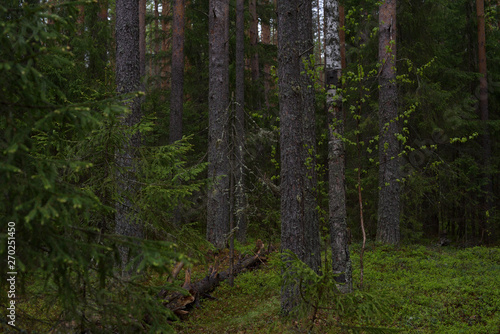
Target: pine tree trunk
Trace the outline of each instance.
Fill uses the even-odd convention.
[[[304,171],[303,136],[301,101],[300,50],[298,23],[299,0],[282,0],[277,3],[278,23],[278,72],[280,111],[280,120],[281,194],[281,250],[289,250],[296,254],[303,261],[307,258],[306,237],[304,222]],[[297,304],[300,298],[297,286],[291,285],[285,283],[282,289],[281,306],[284,313],[290,312]]]
[[[146,0],[139,0],[139,40],[140,62],[140,75],[143,81],[146,73],[146,19]]]
[[[493,187],[491,175],[489,171],[490,167],[491,153],[491,143],[488,125],[489,116],[488,103],[488,90],[487,71],[486,48],[485,21],[484,0],[476,0],[476,7],[478,22],[477,30],[478,34],[478,64],[479,72],[481,75],[479,81],[479,108],[480,118],[483,126],[482,141],[483,155],[484,177],[486,181],[483,187],[484,199],[484,212],[492,211],[493,203]],[[481,239],[483,242],[483,235],[489,236],[487,232],[489,228],[487,214],[482,217],[483,222],[481,228],[482,235]]]
[[[236,136],[234,145],[235,155],[235,207],[236,225],[238,229],[237,237],[240,242],[245,242],[246,238],[247,223],[246,218],[246,209],[247,203],[245,189],[245,134],[245,125],[244,94],[245,85],[244,76],[245,69],[244,40],[244,0],[236,0],[236,83],[235,100],[236,104],[235,121],[235,132]]]
[[[169,48],[168,38],[168,30],[170,26],[168,19],[170,2],[166,0],[162,0],[162,16],[161,14],[162,22],[162,34],[161,61],[160,59],[161,67],[161,89],[166,90],[169,86],[168,76],[169,68],[166,56]]]
[[[140,89],[139,46],[139,11],[138,0],[116,0],[116,82],[118,94],[126,94]],[[120,200],[116,203],[115,226],[115,234],[143,238],[143,229],[141,223],[135,214],[137,210],[134,204],[134,196],[139,190],[135,181],[136,167],[135,162],[141,141],[138,133],[129,138],[115,154],[115,159],[117,167],[117,192]],[[136,98],[127,104],[131,112],[126,118],[122,119],[122,125],[128,130],[139,124],[141,116],[140,99]],[[123,269],[130,260],[128,247],[120,247],[120,252]]]
[[[399,224],[400,210],[400,186],[399,182],[400,174],[400,146],[396,136],[399,131],[397,106],[398,102],[396,78],[396,0],[386,0],[380,5],[379,14],[379,61],[381,65],[379,80],[380,91],[379,96],[379,194],[378,212],[377,240],[388,244],[398,244],[400,240],[400,228]]]
[[[182,120],[183,110],[184,69],[184,41],[185,7],[184,0],[173,0],[172,46],[171,80],[171,94],[170,115],[169,142],[172,143],[181,139],[182,139],[182,130],[183,124]]]
[[[159,36],[159,0],[154,0],[154,5],[155,25],[154,23],[155,28],[154,33],[154,55],[153,64],[155,80],[158,80],[157,76],[160,74],[159,63],[159,61],[158,56],[160,51]]]
[[[319,217],[317,209],[317,198],[318,196],[317,189],[316,156],[315,107],[315,97],[314,84],[308,71],[312,71],[314,67],[305,65],[311,63],[311,57],[314,51],[313,34],[312,7],[311,1],[303,1],[298,17],[298,43],[299,51],[301,56],[299,60],[300,64],[301,80],[301,100],[303,135],[302,151],[304,164],[303,168],[304,188],[304,207],[305,241],[309,244],[305,245],[307,250],[305,263],[318,273],[320,272],[321,264],[320,235],[319,237]]]
[[[259,61],[258,54],[256,50],[258,41],[258,18],[256,8],[257,4],[257,0],[249,0],[249,11],[251,16],[250,29],[250,39],[251,47],[253,54],[251,61],[251,67],[252,79],[255,84],[259,80]]]
[[[269,98],[271,86],[270,85],[270,81],[272,80],[271,75],[271,68],[270,64],[266,61],[263,65],[263,72],[264,72],[263,76],[264,86],[264,97],[266,109],[268,113],[270,106]],[[263,45],[267,45],[271,44],[271,31],[270,26],[268,22],[262,22],[262,32],[261,39]],[[269,4],[269,0],[265,0],[265,4],[267,5]]]
[[[228,142],[229,88],[228,84],[229,76],[228,46],[229,28],[229,0],[210,0],[209,9],[209,123],[208,176],[211,181],[211,185],[208,193],[207,216],[207,240],[214,244],[216,248],[220,249],[224,248],[226,243],[225,236],[229,231],[229,161],[229,149]]]
[[[339,275],[336,279],[339,284],[340,291],[347,293],[352,291],[352,267],[348,244],[348,239],[346,204],[345,173],[345,151],[342,137],[344,133],[344,118],[342,108],[342,98],[332,85],[339,86],[342,68],[339,16],[339,7],[338,0],[324,0],[324,18],[326,23],[325,34],[325,76],[327,80],[327,102],[329,121],[329,153],[328,157],[329,183],[329,219],[332,256],[332,265],[333,273]]]

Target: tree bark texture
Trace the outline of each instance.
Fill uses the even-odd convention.
[[[486,50],[485,19],[484,0],[476,0],[476,7],[478,23],[477,29],[478,35],[478,68],[481,75],[479,81],[479,111],[483,129],[482,140],[484,175],[486,182],[483,187],[484,197],[484,211],[490,211],[493,206],[493,185],[491,175],[489,171],[490,167],[491,153],[491,143],[488,125],[489,116],[488,101],[488,92],[487,69]],[[489,233],[484,233],[489,227],[487,223],[487,217],[483,217],[483,223],[481,227],[482,231],[485,235]]]
[[[160,79],[161,81],[161,89],[166,90],[169,86],[168,73],[170,72],[169,63],[166,56],[169,48],[169,39],[167,38],[168,32],[171,26],[171,25],[168,19],[169,14],[170,10],[170,1],[162,0],[162,13],[161,17],[162,23],[162,33],[161,38],[162,42],[161,47],[161,55],[160,59],[161,69],[160,71],[161,75]]]
[[[314,53],[312,10],[312,5],[311,1],[301,1],[301,4],[298,16],[298,26],[299,38],[298,42],[300,58],[301,88],[301,99],[303,138],[302,151],[304,163],[303,169],[304,187],[304,211],[305,241],[307,242],[306,249],[307,249],[305,263],[309,265],[312,269],[319,273],[321,268],[321,257],[319,227],[319,217],[317,207],[317,199],[318,195],[317,188],[316,156],[315,99],[314,83],[309,72],[315,69],[311,66],[306,66],[306,64],[311,64],[311,57]]]
[[[279,0],[277,4],[278,22],[278,72],[280,111],[280,120],[281,194],[281,249],[293,251],[303,262],[307,258],[306,239],[304,220],[304,169],[303,136],[301,101],[300,50],[298,23],[300,0]],[[281,297],[281,309],[286,313],[290,312],[297,304],[300,298],[298,288],[285,283],[282,288]]]
[[[381,67],[379,78],[380,89],[379,96],[379,196],[378,210],[377,240],[388,244],[398,244],[400,240],[400,185],[398,180],[400,176],[400,145],[396,136],[399,131],[398,119],[398,102],[396,76],[396,0],[386,0],[381,3],[379,11],[379,60]]]
[[[266,60],[263,65],[263,70],[264,92],[264,97],[266,109],[268,113],[270,106],[269,97],[271,88],[270,83],[271,79],[271,66]],[[261,40],[263,45],[267,45],[271,44],[271,28],[268,22],[262,22],[262,27]],[[265,0],[264,2],[267,6],[270,0]]]
[[[146,73],[146,0],[139,0],[139,39],[140,61],[140,75],[143,80]]]
[[[214,244],[214,246],[220,249],[225,247],[226,235],[229,231],[229,158],[230,154],[228,145],[229,137],[228,125],[229,105],[229,62],[228,58],[229,22],[229,0],[211,0],[209,4],[209,123],[208,176],[211,181],[211,185],[208,193],[207,216],[207,240]]]
[[[251,65],[252,81],[255,83],[259,80],[259,59],[257,50],[256,50],[258,42],[258,27],[257,4],[257,0],[249,0],[249,10],[251,17],[249,35],[250,33],[250,41],[252,49],[253,54],[251,60]]]
[[[234,145],[235,161],[235,168],[234,173],[235,177],[235,206],[236,226],[238,227],[237,238],[241,243],[245,242],[247,229],[246,212],[247,200],[245,190],[245,124],[244,95],[245,83],[244,79],[245,65],[244,42],[244,0],[236,0],[236,83],[235,100],[236,104],[235,113],[235,141]]]
[[[127,94],[140,89],[139,42],[139,3],[135,0],[116,0],[116,82],[118,94]],[[138,191],[135,180],[136,169],[135,162],[140,144],[140,137],[137,133],[128,138],[120,149],[116,150],[115,157],[117,168],[117,192],[120,199],[116,204],[115,225],[115,233],[121,235],[142,238],[144,229],[136,216],[136,211],[133,201],[133,197]],[[135,98],[128,103],[131,113],[122,119],[122,125],[127,129],[133,128],[139,124],[141,116],[140,99]],[[123,269],[129,260],[129,249],[121,246],[120,251]]]
[[[169,132],[169,142],[172,143],[181,139],[182,139],[182,132],[183,124],[182,120],[183,110],[184,69],[184,36],[185,14],[185,5],[184,0],[173,0],[172,45],[171,81],[170,125]]]
[[[344,134],[344,118],[342,108],[342,98],[337,92],[335,86],[339,86],[342,68],[341,54],[339,8],[338,0],[324,0],[325,36],[325,76],[327,80],[327,101],[329,124],[328,162],[329,178],[329,221],[332,255],[332,265],[333,273],[338,275],[336,279],[339,284],[339,290],[345,293],[352,292],[352,265],[349,252],[347,222],[345,176],[345,150],[342,138]]]
[[[160,51],[159,36],[159,0],[154,0],[154,14],[155,18],[154,23],[155,21],[154,28],[154,56],[153,63],[154,75],[155,77],[160,73],[158,56]]]

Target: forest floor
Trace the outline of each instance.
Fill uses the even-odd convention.
[[[500,248],[479,247],[460,249],[449,247],[406,246],[397,248],[372,243],[368,245],[364,253],[364,284],[360,288],[360,245],[352,245],[352,254],[355,291],[368,294],[383,301],[390,317],[385,320],[366,318],[347,322],[332,311],[319,311],[313,323],[309,317],[284,320],[280,315],[280,297],[281,271],[277,261],[269,261],[256,270],[248,271],[236,277],[232,288],[225,282],[210,294],[214,299],[205,299],[198,308],[194,308],[184,321],[173,323],[178,333],[218,333],[349,333],[357,328],[357,332],[377,332],[377,328],[405,333],[500,333]]]

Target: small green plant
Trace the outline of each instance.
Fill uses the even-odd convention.
[[[318,274],[303,262],[299,259],[297,255],[290,251],[284,251],[283,256],[282,268],[283,272],[283,282],[284,286],[294,286],[300,297],[300,301],[293,312],[300,317],[309,315],[311,323],[310,330],[312,329],[317,318],[320,312],[327,311],[335,321],[338,328],[354,332],[362,332],[379,333],[392,332],[393,330],[385,328],[369,326],[374,319],[381,320],[390,320],[390,314],[388,306],[383,299],[370,293],[357,290],[349,294],[342,294],[339,290],[336,283],[335,276],[327,264],[320,275]],[[355,322],[367,325],[353,325]]]

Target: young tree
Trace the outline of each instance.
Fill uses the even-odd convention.
[[[234,144],[235,156],[235,164],[234,168],[235,182],[235,205],[236,225],[238,228],[237,237],[240,242],[244,242],[246,238],[246,234],[247,226],[245,210],[246,206],[245,181],[244,163],[245,157],[245,121],[244,98],[244,91],[245,87],[244,78],[245,66],[244,43],[244,0],[237,0],[236,5],[236,71],[235,100],[236,104],[235,111],[235,140]]]
[[[384,0],[381,4],[379,10],[379,59],[380,65],[379,84],[380,88],[379,97],[379,198],[378,209],[377,240],[385,243],[398,244],[400,240],[400,186],[399,182],[400,168],[400,148],[397,136],[399,129],[397,117],[398,113],[398,102],[396,76],[396,0]]]
[[[327,95],[327,104],[329,120],[329,152],[328,156],[329,176],[329,219],[332,254],[332,265],[333,273],[338,275],[336,279],[342,292],[346,293],[352,291],[352,268],[348,244],[345,178],[345,151],[342,137],[344,133],[344,118],[342,108],[342,98],[335,89],[339,87],[342,70],[339,16],[339,7],[338,0],[324,0],[324,16],[326,24],[325,31],[325,71]]]
[[[171,81],[170,125],[169,134],[169,137],[170,144],[181,139],[182,139],[182,129],[183,99],[184,77],[184,27],[185,5],[184,0],[173,0],[172,45]]]
[[[116,82],[118,94],[128,94],[140,89],[139,34],[139,3],[135,0],[117,0],[116,5]],[[137,151],[141,141],[138,131],[134,134],[129,135],[123,146],[116,151],[115,158],[117,169],[117,193],[119,199],[116,203],[115,224],[115,232],[121,235],[142,238],[143,234],[143,228],[137,217],[133,197],[138,191],[135,180]],[[122,126],[128,130],[138,126],[141,116],[140,99],[136,97],[127,103],[131,113],[122,118]],[[123,269],[129,261],[129,249],[121,246],[120,251]]]
[[[301,81],[300,92],[301,90],[303,138],[302,150],[304,164],[303,169],[304,186],[303,205],[305,230],[306,235],[305,239],[308,244],[305,249],[307,249],[305,263],[318,273],[321,267],[321,257],[319,229],[319,217],[317,209],[317,199],[318,195],[317,188],[316,155],[316,137],[315,96],[314,85],[309,72],[314,69],[310,65],[312,58],[314,46],[313,38],[312,1],[303,1],[298,18],[298,41],[297,45],[300,53],[300,65]]]
[[[210,0],[209,7],[209,117],[208,177],[212,182],[208,193],[207,214],[207,240],[214,244],[219,249],[224,248],[226,235],[229,230],[229,198],[228,194],[229,186],[229,152],[228,145],[229,135],[228,126],[229,104],[229,26],[229,0]]]

